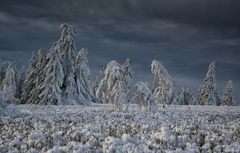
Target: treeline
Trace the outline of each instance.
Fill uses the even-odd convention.
[[[42,48],[37,53],[33,52],[31,59],[27,68],[23,67],[17,72],[15,64],[7,61],[0,61],[0,89],[3,91],[5,103],[24,104],[55,105],[71,105],[82,104],[87,105],[93,103],[112,103],[114,111],[122,111],[127,108],[129,104],[134,103],[139,104],[140,108],[144,110],[150,110],[153,105],[217,105],[234,105],[233,98],[233,89],[231,79],[227,84],[221,99],[217,91],[215,75],[215,64],[213,61],[209,66],[208,71],[200,87],[197,98],[193,96],[192,91],[188,88],[184,88],[179,91],[176,90],[174,82],[167,70],[159,61],[153,59],[151,66],[151,71],[154,79],[152,85],[146,82],[139,82],[133,85],[134,73],[131,67],[130,59],[126,59],[125,63],[120,64],[115,61],[112,61],[104,66],[101,72],[101,78],[92,81],[87,56],[87,49],[81,49],[77,54],[74,41],[76,33],[75,28],[67,24],[60,25],[61,34],[59,40],[55,41],[47,54]]]

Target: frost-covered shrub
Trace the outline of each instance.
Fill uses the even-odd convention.
[[[30,147],[38,149],[42,149],[46,142],[46,140],[44,134],[40,131],[32,131],[28,137],[28,143]]]
[[[24,116],[6,117],[0,117],[1,128],[0,147],[0,152],[69,152],[132,152],[136,153],[167,152],[239,152],[240,132],[239,133],[240,121],[239,108],[235,107],[211,106],[212,107],[192,106],[169,106],[164,109],[159,109],[159,111],[143,112],[132,109],[133,113],[111,112],[111,105],[107,104],[94,104],[90,106],[70,106],[66,107],[25,105],[17,106],[8,106],[6,110],[9,111],[9,108],[18,109],[22,112],[26,112]],[[12,115],[17,112],[11,111]],[[136,107],[136,105],[131,106]]]

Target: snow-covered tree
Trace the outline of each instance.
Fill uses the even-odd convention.
[[[31,101],[29,101],[33,104],[36,104],[40,102],[39,95],[41,92],[41,87],[44,83],[44,82],[46,75],[46,71],[44,71],[45,68],[47,64],[47,56],[44,50],[42,49],[41,48],[38,52],[38,61],[36,65],[35,71],[36,77],[35,75],[35,80],[33,81],[35,86],[35,88],[31,91],[30,95],[31,95],[30,97]]]
[[[16,69],[16,65],[12,63],[11,63],[8,68],[7,71],[5,78],[3,81],[3,90],[5,98],[5,101],[8,103],[16,103],[16,99],[17,100],[15,96],[16,96],[17,83],[16,82],[17,76]]]
[[[124,86],[124,90],[125,94],[130,90],[132,86],[133,78],[134,73],[131,66],[131,62],[129,58],[128,57],[122,67],[123,69],[123,74]],[[126,97],[128,101],[132,98],[131,97],[130,95],[127,97]]]
[[[94,95],[96,95],[96,92],[99,86],[100,82],[101,81],[99,77],[97,75],[96,79],[92,82],[92,88],[91,86],[93,94]]]
[[[157,60],[153,60],[151,66],[151,71],[154,77],[154,81],[153,94],[157,102],[157,103],[164,104],[170,104],[172,103],[174,98],[175,86],[172,78],[169,74],[165,67],[158,61]]]
[[[222,100],[222,105],[233,106],[233,84],[231,79],[230,81],[228,81],[223,95]]]
[[[91,83],[91,79],[90,75],[91,75],[88,63],[87,55],[88,55],[87,49],[83,48],[79,51],[79,52],[76,59],[76,66],[75,64],[76,70],[76,80],[78,92],[79,97],[81,101],[82,101],[86,100],[87,102],[92,101],[95,99],[92,92]]]
[[[22,92],[24,84],[24,82],[26,79],[27,72],[25,66],[22,66],[19,71],[17,77],[17,85],[16,98],[20,99],[21,97]]]
[[[50,60],[46,66],[44,70],[46,73],[46,77],[44,81],[44,83],[41,87],[41,91],[42,91],[39,97],[41,100],[39,103],[39,104],[44,105],[59,105],[63,104],[62,96],[62,92],[61,88],[63,84],[64,75],[62,66],[60,62],[59,58],[57,54],[53,54]]]
[[[103,77],[99,84],[98,88],[96,90],[96,97],[100,99],[103,102],[107,103],[109,102],[108,95],[111,91],[117,80],[122,80],[123,78],[123,73],[122,66],[120,64],[113,60],[104,67],[103,72]]]
[[[30,60],[30,63],[27,69],[27,75],[25,80],[24,83],[21,96],[21,103],[23,104],[27,103],[31,103],[32,101],[31,97],[31,93],[36,87],[35,80],[37,76],[36,70],[36,66],[38,62],[38,58],[36,54],[33,51],[32,56]]]
[[[194,97],[193,96],[192,91],[188,88],[182,88],[176,97],[176,102],[172,103],[174,104],[181,105],[195,105],[196,102]]]
[[[102,102],[106,103],[110,102],[114,105],[113,106],[114,111],[122,111],[123,107],[123,103],[127,102],[126,101],[126,95],[124,89],[124,83],[123,74],[123,70],[121,65],[115,61],[112,61],[106,65],[104,69],[104,72],[102,80],[100,82],[98,87],[96,91],[96,95]]]
[[[133,103],[133,102],[138,104],[140,109],[144,111],[150,111],[154,100],[154,98],[152,94],[152,92],[147,83],[141,82],[139,82],[132,87],[134,88],[131,88],[130,92],[127,93],[129,93],[133,92],[133,96],[128,104],[128,105],[132,103]],[[128,107],[127,105],[126,112],[128,108]]]
[[[123,82],[119,80],[117,80],[111,91],[108,96],[109,98],[109,100],[111,100],[113,106],[113,110],[116,111],[121,111],[119,112],[123,111],[123,104],[124,104],[126,100],[124,91]]]
[[[205,77],[201,86],[200,87],[198,95],[198,100],[200,105],[220,105],[220,100],[217,91],[215,76],[216,75],[215,68],[215,62],[212,62],[209,66],[208,71]]]
[[[64,74],[64,76],[62,88],[62,94],[64,99],[64,103],[67,104],[76,104],[78,103],[78,99],[77,86],[75,79],[75,61],[76,57],[74,39],[76,32],[74,28],[70,25],[66,24],[62,24],[60,27],[61,33],[60,39],[56,42],[54,42],[52,47],[48,56],[49,59],[55,54],[59,55],[60,62],[61,62]]]
[[[4,94],[0,89],[0,116],[4,114],[4,109],[5,105],[4,100],[5,102],[4,98]]]
[[[10,63],[11,62],[7,61],[0,60],[0,89],[3,90],[3,87],[2,82],[5,77],[8,67]]]

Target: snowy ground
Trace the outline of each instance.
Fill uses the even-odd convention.
[[[0,117],[0,152],[38,152],[61,153],[75,152],[79,153],[90,152],[103,152],[116,153],[134,152],[138,153],[145,152],[235,152],[240,152],[240,107],[189,106],[168,106],[157,111],[151,112],[143,112],[137,111],[137,107],[132,104],[130,113],[112,113],[110,105],[78,106],[47,106],[22,105],[18,106],[9,106],[6,110],[8,116]]]

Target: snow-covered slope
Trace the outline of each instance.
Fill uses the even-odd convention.
[[[208,106],[167,106],[157,111],[151,112],[144,112],[138,111],[138,107],[131,105],[129,113],[118,113],[112,112],[112,108],[111,104],[101,104],[90,106],[43,106],[31,105],[9,106],[12,110],[17,109],[24,115],[17,117],[0,117],[0,152],[47,152],[51,153],[56,152],[73,152],[77,153],[92,152],[134,152],[139,153],[144,152],[183,152],[183,150],[187,152],[240,152],[240,107]]]

